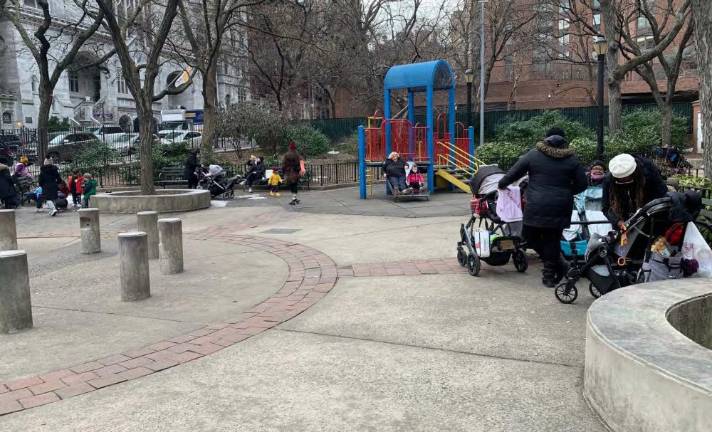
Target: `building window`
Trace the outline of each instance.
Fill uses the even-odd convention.
[[[225,105],[226,107],[230,107],[231,103],[231,95],[229,94],[228,93],[225,97]]]
[[[32,124],[33,122],[33,118],[31,117],[25,117],[25,123],[28,124]]]
[[[5,124],[12,124],[12,113],[8,111],[4,111],[2,115],[2,123]]]
[[[648,35],[648,36],[637,37],[636,41],[641,51],[646,51],[651,49],[655,47],[655,43],[654,39],[652,35]]]
[[[238,98],[237,96],[238,102],[243,102],[247,100],[247,92],[245,87],[239,87],[238,90]]]
[[[128,91],[126,83],[121,69],[117,69],[116,71],[117,79],[117,92],[120,94],[128,94]]]
[[[69,82],[69,91],[74,93],[78,93],[79,91],[79,80],[78,73],[75,71],[70,71],[68,76]]]

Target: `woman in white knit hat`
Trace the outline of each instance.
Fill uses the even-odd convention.
[[[623,229],[625,220],[631,217],[637,210],[650,201],[665,196],[667,192],[667,188],[657,167],[649,160],[624,153],[616,156],[609,161],[609,173],[603,183],[602,211],[614,226]]]

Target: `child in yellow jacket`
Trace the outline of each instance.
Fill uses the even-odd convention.
[[[280,183],[283,181],[277,169],[273,169],[272,173],[268,180],[268,184],[270,191],[270,196],[280,196],[280,193],[278,192]]]

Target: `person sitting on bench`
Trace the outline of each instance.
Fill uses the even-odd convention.
[[[387,159],[385,160],[383,165],[384,173],[393,195],[397,195],[405,189],[406,189],[406,164],[397,152],[391,152]]]

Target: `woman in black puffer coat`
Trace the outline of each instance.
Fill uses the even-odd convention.
[[[524,228],[523,233],[529,247],[533,248],[540,256],[543,262],[542,283],[549,287],[555,286],[565,275],[567,267],[560,253],[560,241],[563,229],[569,227],[573,208],[573,197],[587,188],[587,180],[584,169],[568,145],[563,130],[553,127],[547,133],[543,142],[539,142],[536,147],[521,157],[518,161],[500,181],[498,187],[503,189],[528,174],[528,186],[526,190],[526,204],[523,217]]]
[[[5,209],[14,209],[20,201],[8,166],[0,163],[0,200],[4,206]]]
[[[40,174],[38,180],[39,185],[42,189],[42,199],[46,202],[48,207],[50,209],[49,216],[56,216],[57,212],[54,201],[58,199],[59,185],[63,183],[57,167],[52,163],[51,159],[46,159],[40,170]]]

